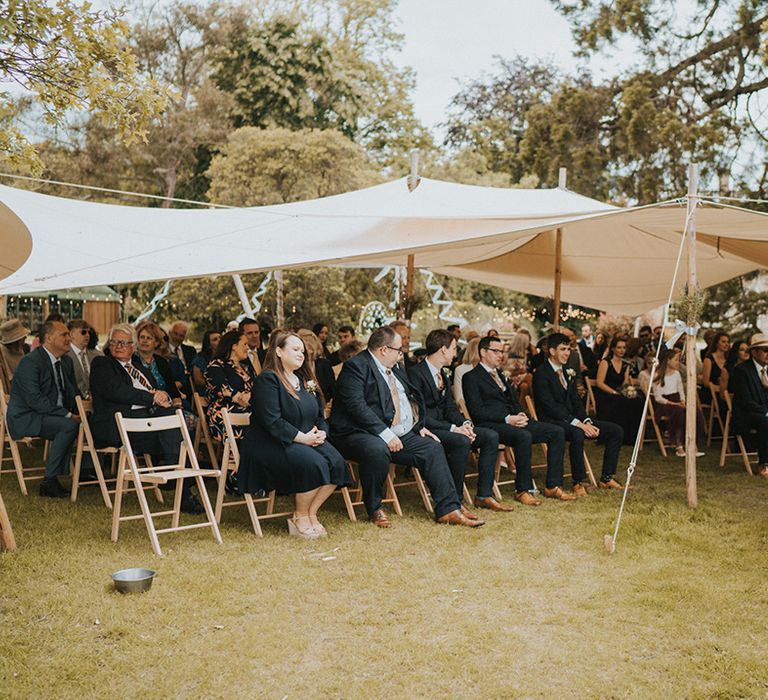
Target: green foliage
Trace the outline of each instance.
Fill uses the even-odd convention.
[[[701,316],[701,327],[722,327],[736,336],[746,338],[753,333],[762,331],[758,324],[761,318],[768,314],[768,292],[765,285],[765,273],[756,272],[720,284],[704,291],[704,305]]]
[[[211,181],[209,195],[212,201],[235,206],[250,206],[283,203],[322,197],[362,188],[376,183],[378,179],[362,148],[336,131],[272,129],[259,129],[255,127],[243,127],[230,134],[219,155],[214,157],[207,174]]]
[[[127,25],[115,11],[93,11],[88,3],[78,4],[72,0],[59,0],[54,4],[40,0],[10,0],[5,4],[0,21],[0,74],[5,80],[16,82],[36,95],[44,111],[44,120],[50,126],[61,126],[68,111],[74,109],[88,109],[98,112],[104,124],[111,125],[125,143],[134,143],[145,138],[151,120],[165,105],[165,92],[156,80],[142,78],[127,39],[130,33]],[[41,172],[42,162],[19,128],[7,123],[14,110],[7,92],[0,95],[0,158],[15,168]]]

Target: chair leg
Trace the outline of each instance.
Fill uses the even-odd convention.
[[[585,469],[590,481],[590,482],[593,487],[597,487],[597,482],[594,475],[590,462],[587,455],[586,450],[584,452],[584,459]]]
[[[390,469],[386,478],[386,488],[387,498],[391,500],[392,502],[393,509],[397,515],[402,517],[403,513],[394,485],[394,478],[393,478],[395,469],[394,465],[390,465]]]
[[[113,511],[111,540],[114,542],[118,541],[120,518],[122,501],[125,488],[125,465],[126,457],[125,452],[121,449],[118,467],[118,471],[116,480],[115,497]]]
[[[79,486],[81,468],[84,445],[84,429],[82,425],[80,425],[78,433],[75,456],[71,487],[71,502],[76,503]]]
[[[468,507],[472,505],[472,500],[471,495],[466,485],[467,484],[463,484],[463,496],[464,500]]]
[[[263,533],[253,499],[252,495],[246,492],[245,497],[246,504],[255,534],[263,539]]]
[[[17,443],[11,439],[9,443],[12,458],[21,492],[25,496],[29,495],[26,485],[23,473],[23,467]],[[9,434],[8,438],[10,438]]]
[[[1,494],[0,495],[0,547],[1,547],[8,551],[15,550],[16,548],[16,542],[8,515]]]
[[[228,467],[226,461],[222,462],[221,473],[217,480],[217,491],[214,511],[216,522],[220,523],[223,509],[226,481],[228,473]]]
[[[746,470],[749,476],[754,476],[751,465],[745,445],[743,439],[741,435],[737,435],[736,438],[739,449],[741,453],[742,459]]]
[[[357,522],[357,519],[352,500],[349,488],[345,486],[341,486],[341,492],[342,496],[349,519],[353,522]]]
[[[210,524],[212,533],[217,543],[222,545],[222,540],[219,529],[210,500],[208,493],[206,489],[203,477],[195,475],[195,480],[197,484],[200,499],[203,505],[207,517]]]
[[[95,449],[92,449],[90,453],[104,503],[108,510],[112,510],[112,503],[109,494],[109,490],[107,486],[99,456]],[[114,455],[113,453],[112,458],[114,463]]]
[[[145,492],[140,482],[136,486],[136,492],[142,513],[144,517],[146,527],[152,546],[153,550],[158,557],[163,556],[154,524],[151,512],[149,508]]]
[[[174,492],[174,497],[172,521],[171,528],[178,528],[180,520],[183,486],[183,479],[176,479],[176,486]]]
[[[413,472],[417,486],[419,492],[425,508],[429,514],[434,514],[434,510],[427,487],[420,472],[417,468],[413,468]]]

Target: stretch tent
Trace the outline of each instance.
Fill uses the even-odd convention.
[[[19,236],[25,227],[35,243],[26,262],[0,282],[0,295],[55,289],[319,265],[373,266],[405,263],[411,253],[417,267],[543,296],[552,294],[554,265],[554,230],[563,230],[562,297],[565,301],[616,312],[638,314],[665,302],[685,221],[685,204],[680,202],[622,209],[562,189],[532,190],[476,187],[424,179],[409,193],[405,178],[370,188],[316,200],[266,207],[207,210],[185,210],[131,207],[84,202],[0,186],[0,203],[18,219],[2,223],[2,241]],[[707,287],[768,264],[768,216],[748,210],[705,203],[697,211],[699,283]]]

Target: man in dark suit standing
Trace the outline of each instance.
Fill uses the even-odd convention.
[[[768,479],[768,336],[759,332],[750,338],[750,360],[742,362],[735,367],[729,385],[733,395],[733,425],[736,435],[746,435],[752,429],[756,430],[757,445],[759,465],[758,474]]]
[[[70,493],[58,482],[58,477],[69,473],[69,464],[72,448],[78,434],[80,420],[75,403],[75,397],[78,393],[72,362],[67,355],[71,344],[70,332],[64,322],[46,322],[41,329],[42,346],[22,358],[14,375],[8,409],[8,430],[14,439],[25,437],[39,437],[52,441],[39,491],[40,495],[46,497],[67,497]]]
[[[197,353],[196,349],[192,346],[184,343],[188,332],[188,328],[186,324],[180,321],[176,321],[171,327],[168,334],[169,338],[169,348],[171,353],[180,359],[187,373],[191,372],[191,364]]]
[[[245,318],[239,323],[239,332],[246,336],[248,344],[248,357],[240,363],[248,370],[252,380],[255,380],[258,375],[262,373],[262,364],[264,357],[262,354],[261,329],[259,323],[255,319]]]
[[[479,449],[477,494],[474,502],[475,506],[501,512],[512,511],[511,506],[497,501],[493,498],[492,489],[498,449],[499,437],[493,430],[473,425],[472,421],[464,417],[459,411],[452,397],[451,383],[444,368],[449,367],[455,357],[457,344],[454,335],[445,329],[436,329],[428,334],[425,343],[427,355],[423,361],[415,364],[408,370],[408,377],[424,398],[426,411],[425,426],[441,440],[455,484],[458,498],[462,499],[466,463],[471,448]]]
[[[567,366],[571,351],[570,339],[563,333],[554,333],[547,338],[548,359],[539,366],[533,376],[533,391],[537,414],[540,420],[557,426],[564,431],[570,446],[569,453],[574,484],[573,491],[576,496],[587,496],[584,451],[584,439],[596,439],[605,446],[602,475],[598,486],[603,489],[623,490],[623,486],[614,479],[623,438],[623,430],[619,425],[606,421],[593,421],[587,417],[584,405],[578,396],[575,384],[575,371]]]
[[[419,468],[426,482],[435,503],[435,515],[438,522],[475,527],[484,523],[480,520],[469,519],[461,510],[461,504],[440,442],[424,425],[424,401],[398,364],[402,354],[401,338],[391,327],[380,327],[371,334],[367,349],[345,362],[338,378],[330,421],[331,440],[344,456],[357,462],[364,501],[370,520],[379,527],[388,528],[392,525],[382,506],[382,494],[390,463]]]
[[[564,447],[564,435],[562,429],[539,421],[531,421],[523,411],[515,391],[499,370],[503,362],[503,345],[500,339],[492,336],[486,336],[480,340],[478,347],[481,361],[474,369],[465,374],[462,380],[462,387],[467,408],[476,425],[492,429],[498,434],[502,443],[514,447],[516,474],[516,500],[525,505],[537,506],[542,502],[529,493],[533,488],[531,469],[531,449],[533,443],[546,443],[548,447],[547,454],[547,487],[544,492],[545,496],[566,500],[573,500],[572,496],[554,487],[562,482]]]
[[[132,356],[137,343],[136,332],[132,325],[117,324],[110,329],[108,337],[109,354],[94,359],[91,368],[90,385],[93,402],[93,413],[90,423],[96,447],[120,447],[122,443],[114,416],[119,412],[126,418],[141,418],[174,414],[170,395],[154,387],[153,376],[132,364]],[[131,445],[138,454],[148,453],[159,457],[161,465],[178,463],[182,435],[178,429],[131,434]],[[182,495],[182,511],[192,513],[204,512],[202,506],[191,491],[191,480],[185,478]]]

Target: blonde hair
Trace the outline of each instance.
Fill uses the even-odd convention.
[[[480,362],[479,347],[480,337],[474,337],[466,345],[462,360],[463,364],[469,364],[474,367]]]

